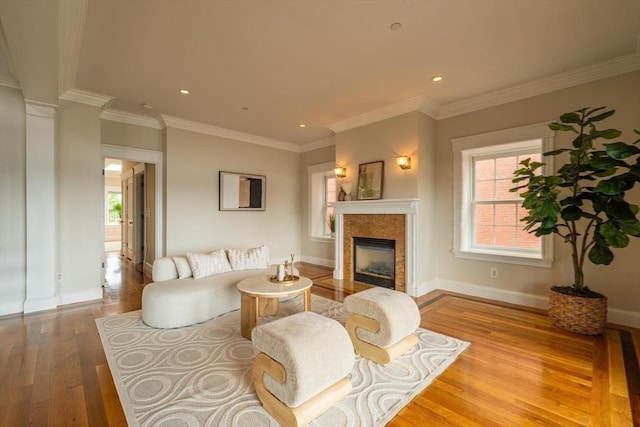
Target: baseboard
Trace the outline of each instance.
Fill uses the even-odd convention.
[[[97,300],[101,300],[103,297],[103,293],[102,288],[95,289],[79,292],[75,292],[65,293],[59,296],[58,301],[58,305],[64,305]]]
[[[143,274],[150,276],[152,275],[152,264],[145,262],[143,265]]]
[[[547,295],[543,296],[518,292],[461,282],[453,281],[442,279],[434,279],[418,286],[420,296],[437,289],[447,291],[504,302],[547,310],[548,308],[548,300]],[[633,327],[640,328],[640,313],[627,310],[623,310],[609,307],[607,319],[609,323]]]
[[[33,299],[28,299],[24,302],[23,311],[25,313],[29,313],[47,310],[53,309],[57,307],[57,298],[54,296],[50,296],[48,297],[39,298]]]
[[[335,268],[335,261],[333,260],[314,257],[308,256],[301,256],[300,259],[303,262],[322,266],[331,268]]]
[[[24,311],[24,298],[19,300],[11,300],[0,303],[0,316],[12,314],[21,313]]]

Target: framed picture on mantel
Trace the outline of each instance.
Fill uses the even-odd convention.
[[[359,200],[368,200],[381,199],[383,190],[384,161],[375,161],[377,162],[372,162],[360,164],[359,168],[357,198]]]

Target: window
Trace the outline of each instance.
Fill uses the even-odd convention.
[[[540,124],[452,140],[454,155],[454,253],[456,257],[539,266],[550,266],[552,261],[552,240],[550,235],[540,238],[523,230],[524,223],[520,219],[526,216],[526,212],[521,206],[522,200],[517,193],[508,192],[513,186],[513,171],[518,168],[521,161],[527,158],[540,161],[543,153],[551,148],[553,132],[544,125]]]
[[[333,212],[333,208],[329,205],[337,200],[336,187],[336,179],[333,171],[334,163],[325,163],[308,167],[309,191],[309,235],[311,239],[329,239],[331,233],[329,225],[329,217]]]
[[[330,218],[333,214],[333,207],[328,204],[337,201],[336,194],[336,179],[332,170],[330,175],[325,175],[323,192],[324,198],[324,214],[325,222],[324,235],[326,236],[330,235],[332,231],[330,228]]]
[[[105,207],[107,211],[106,214],[106,225],[119,225],[122,214],[122,202],[121,191],[111,190],[107,190]]]

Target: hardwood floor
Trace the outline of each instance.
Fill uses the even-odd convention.
[[[587,337],[566,333],[552,327],[543,311],[435,291],[418,299],[422,320],[421,327],[471,342],[469,348],[443,373],[392,420],[388,426],[529,426],[621,426],[640,425],[640,329],[610,327],[602,337]],[[142,288],[150,281],[136,268],[116,255],[108,257],[106,298],[101,302],[75,305],[41,313],[0,317],[0,426],[44,425],[122,426],[126,424],[95,325],[96,318],[139,309]],[[347,295],[362,289],[360,284],[333,282],[327,268],[298,263],[301,274],[314,279],[313,293],[340,301]]]

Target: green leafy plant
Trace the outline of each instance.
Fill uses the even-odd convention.
[[[598,130],[595,125],[613,115],[615,110],[602,111],[607,107],[585,108],[561,115],[558,122],[549,123],[549,128],[555,131],[576,133],[571,148],[563,148],[544,153],[544,156],[568,155],[568,161],[560,166],[554,174],[544,175],[540,173],[543,163],[525,159],[514,173],[513,183],[519,185],[509,191],[516,192],[526,190],[519,195],[524,199],[522,205],[527,211],[527,216],[522,219],[526,224],[525,230],[538,236],[555,234],[563,238],[565,243],[570,243],[574,274],[574,284],[570,287],[553,287],[559,292],[588,297],[602,297],[584,285],[584,262],[587,257],[593,264],[608,265],[615,259],[611,248],[624,248],[629,244],[630,236],[640,237],[640,221],[636,218],[640,207],[625,200],[626,193],[640,181],[640,150],[637,139],[632,145],[622,142],[604,143],[601,147],[595,144],[598,139],[612,140],[620,137],[621,131],[613,129]]]
[[[328,218],[328,224],[331,232],[334,233],[335,231],[335,216],[334,214],[330,214]]]

